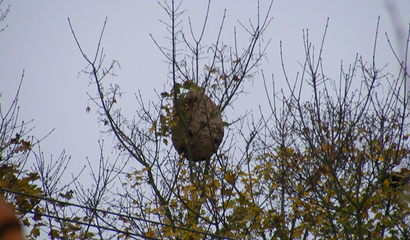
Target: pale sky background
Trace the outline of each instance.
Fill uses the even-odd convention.
[[[69,16],[83,48],[89,56],[93,56],[104,19],[108,16],[108,22],[103,40],[107,65],[114,59],[119,61],[122,69],[116,69],[117,77],[107,79],[120,85],[126,94],[119,101],[127,117],[131,119],[137,106],[134,96],[140,89],[145,100],[157,100],[154,90],[161,92],[165,88],[169,90],[167,80],[168,64],[149,36],[151,33],[162,46],[169,46],[168,37],[165,27],[158,19],[168,21],[168,17],[155,0],[94,1],[57,1],[53,0],[31,1],[17,1],[5,0],[1,7],[3,11],[10,3],[10,12],[5,21],[0,22],[0,27],[8,26],[5,31],[0,33],[0,92],[2,92],[1,104],[4,110],[12,101],[23,71],[25,75],[20,97],[20,120],[28,121],[34,118],[35,129],[30,133],[39,139],[55,128],[54,132],[41,143],[42,149],[46,156],[53,155],[55,160],[63,149],[73,158],[68,173],[74,173],[84,165],[87,156],[97,164],[99,156],[98,140],[100,136],[95,105],[91,105],[91,113],[86,113],[88,99],[86,92],[94,95],[96,91],[94,86],[87,87],[89,81],[86,74],[77,74],[87,66],[79,51],[71,34],[67,20]],[[283,52],[289,78],[293,80],[301,69],[297,62],[304,62],[302,30],[309,29],[309,37],[318,50],[321,42],[327,19],[330,18],[324,49],[323,59],[326,74],[337,81],[342,60],[345,68],[355,60],[356,53],[361,54],[366,61],[371,61],[376,27],[378,16],[381,16],[377,49],[377,67],[390,63],[386,70],[396,74],[398,69],[385,37],[386,31],[396,47],[406,44],[396,37],[393,21],[398,25],[406,36],[410,19],[410,0],[385,1],[379,0],[345,0],[341,1],[321,0],[275,0],[271,14],[273,20],[263,37],[265,42],[272,39],[267,52],[267,58],[259,68],[268,76],[274,74],[278,89],[285,86],[280,63],[279,44],[283,41]],[[238,25],[236,20],[247,23],[249,19],[255,20],[257,12],[257,0],[214,0],[211,5],[210,21],[207,30],[209,35],[204,42],[210,45],[215,38],[225,8],[227,9],[226,22],[223,38],[224,42],[232,42],[234,24]],[[247,96],[243,95],[234,104],[235,114],[242,114],[249,109],[258,112],[258,106],[262,104],[262,109],[268,109],[261,76],[257,74],[253,82],[246,85]],[[188,10],[181,18],[186,25],[189,15],[197,28],[202,25],[207,0],[185,0],[181,8]],[[250,39],[240,29],[239,42],[244,47]],[[397,11],[392,15],[388,11],[385,3],[390,3],[397,7]],[[265,13],[270,1],[261,0],[261,14]]]

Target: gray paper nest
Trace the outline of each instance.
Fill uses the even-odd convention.
[[[197,86],[193,86],[187,94],[181,94],[177,101],[176,124],[171,128],[173,144],[178,153],[182,155],[189,160],[196,162],[209,159],[217,150],[222,141],[224,133],[223,124],[219,107],[206,95],[202,89]]]

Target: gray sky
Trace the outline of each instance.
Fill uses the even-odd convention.
[[[68,155],[72,156],[72,167],[83,166],[86,155],[97,162],[99,154],[98,142],[100,129],[96,122],[96,107],[91,104],[91,112],[87,114],[86,110],[88,98],[85,93],[95,94],[96,90],[92,86],[88,87],[88,77],[84,74],[77,74],[87,66],[75,43],[70,31],[67,19],[69,16],[83,48],[89,56],[93,56],[104,19],[109,17],[103,41],[107,65],[113,58],[119,61],[122,69],[116,69],[117,77],[108,79],[120,85],[126,94],[119,102],[129,119],[138,107],[133,95],[140,90],[147,101],[156,99],[154,88],[160,93],[165,86],[169,90],[167,79],[168,67],[163,57],[150,38],[150,32],[162,46],[169,46],[165,26],[157,19],[168,20],[167,16],[156,1],[141,0],[127,1],[57,1],[53,0],[33,1],[17,1],[5,0],[2,6],[3,10],[11,3],[11,10],[5,21],[0,23],[0,27],[9,25],[5,31],[0,33],[0,90],[3,94],[1,101],[3,108],[9,105],[17,88],[23,69],[25,76],[20,98],[21,113],[20,120],[34,119],[32,135],[41,138],[54,128],[54,133],[42,142],[42,149],[45,154],[58,156],[62,149],[66,149]],[[267,58],[260,67],[269,76],[273,73],[280,88],[284,81],[280,64],[279,43],[283,42],[284,57],[286,64],[289,78],[293,80],[301,69],[297,62],[304,62],[302,29],[309,29],[309,39],[319,48],[327,19],[331,18],[325,44],[324,65],[327,75],[337,81],[342,59],[345,68],[353,62],[357,52],[366,60],[371,61],[377,18],[381,16],[377,49],[377,66],[381,67],[390,62],[388,70],[395,74],[398,68],[390,51],[384,33],[388,33],[396,47],[399,43],[392,20],[403,27],[406,35],[410,18],[410,0],[385,1],[365,0],[360,1],[352,0],[337,1],[321,0],[275,0],[271,14],[274,19],[264,35],[265,42],[271,39],[267,54]],[[232,42],[233,28],[238,19],[246,25],[249,19],[256,20],[257,1],[241,0],[216,0],[212,3],[206,42],[210,45],[215,38],[225,7],[228,11],[223,39],[227,43]],[[253,82],[247,84],[248,95],[242,95],[233,106],[237,115],[249,110],[257,110],[258,105],[267,106],[261,76],[257,74]],[[201,0],[190,1],[186,0],[181,7],[188,10],[181,18],[186,26],[188,16],[191,16],[194,25],[198,29],[202,24],[207,1]],[[249,39],[243,30],[239,30],[239,43],[245,46]],[[397,11],[392,15],[387,11],[386,3],[391,3],[397,7]],[[269,1],[263,0],[261,4],[262,16],[266,11]]]

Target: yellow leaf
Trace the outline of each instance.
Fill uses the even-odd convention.
[[[17,153],[21,151],[25,151],[30,150],[31,147],[31,143],[28,141],[20,140],[20,144],[22,144],[15,150],[13,150]]]
[[[224,177],[227,182],[231,184],[234,184],[235,180],[235,176],[231,171],[227,171],[227,172]]]
[[[292,237],[296,238],[300,238],[302,236],[303,232],[303,228],[299,227],[300,228],[296,228],[292,235]]]
[[[220,187],[220,183],[219,180],[215,179],[214,182],[215,185],[218,189]]]
[[[157,122],[155,121],[154,121],[152,126],[149,130],[150,133],[153,133],[155,131]]]
[[[30,233],[30,235],[33,235],[31,236],[36,237],[40,235],[40,229],[37,227],[36,227],[32,229]]]
[[[56,229],[52,229],[49,233],[49,237],[50,235],[53,239],[56,238],[60,237],[59,233]]]
[[[389,179],[385,179],[383,182],[383,184],[385,187],[389,187],[390,183]]]

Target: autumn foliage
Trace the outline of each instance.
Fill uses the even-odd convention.
[[[10,161],[5,160],[8,153],[21,154],[31,151],[33,143],[26,138],[3,131],[0,174],[3,179],[0,183],[1,188],[11,189],[15,187],[6,185],[12,179],[21,192],[42,197],[38,198],[11,198],[17,208],[34,210],[34,218],[25,221],[26,226],[32,226],[31,238],[40,237],[40,229],[48,228],[47,233],[53,239],[81,238],[92,239],[108,238],[187,239],[410,239],[410,187],[408,81],[410,76],[405,62],[399,62],[400,71],[396,75],[381,72],[374,58],[368,63],[359,56],[346,70],[341,66],[339,79],[335,80],[328,76],[322,64],[323,43],[316,53],[306,31],[303,36],[305,52],[298,78],[289,80],[285,63],[281,55],[284,77],[268,80],[263,73],[256,77],[255,72],[266,52],[266,47],[261,42],[261,36],[270,24],[269,9],[264,15],[258,12],[258,25],[242,26],[248,34],[249,41],[246,46],[231,48],[223,44],[219,33],[215,43],[207,44],[208,54],[206,59],[201,38],[188,42],[180,25],[180,6],[171,1],[160,3],[169,18],[170,46],[162,47],[154,37],[154,41],[170,65],[169,83],[157,101],[150,101],[147,106],[140,95],[136,97],[139,104],[136,116],[126,117],[121,112],[121,93],[119,85],[107,82],[117,62],[105,65],[101,46],[106,24],[102,31],[95,57],[88,58],[69,22],[76,43],[88,66],[83,72],[88,74],[97,90],[97,95],[89,98],[95,105],[87,107],[87,112],[94,107],[98,109],[98,118],[108,138],[115,138],[115,153],[126,163],[110,162],[101,155],[100,168],[93,173],[94,188],[83,190],[79,184],[48,192],[44,173],[25,172]],[[205,93],[218,109],[223,139],[219,139],[210,156],[201,157],[199,162],[189,161],[190,151],[178,151],[171,145],[176,129],[189,136],[190,126],[180,122],[184,116],[192,121],[196,114],[186,114],[178,104],[183,96],[198,88]],[[278,81],[286,82],[288,88],[265,92],[269,107],[256,117],[245,115],[232,120],[227,113],[227,107],[237,108],[234,100],[243,96],[243,83],[250,79],[263,82],[267,88]],[[216,112],[203,107],[208,118],[200,128],[213,132],[212,126],[206,124]],[[187,49],[185,57],[177,57],[179,49]],[[42,184],[41,190],[35,185],[36,181]],[[378,34],[376,27],[375,42],[376,47]],[[189,142],[182,142],[181,146],[189,146]],[[197,30],[205,33],[205,28]]]

